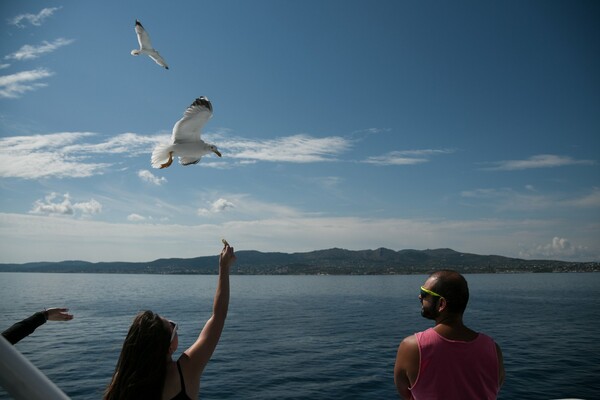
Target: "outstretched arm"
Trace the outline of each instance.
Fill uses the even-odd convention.
[[[72,319],[74,315],[68,314],[68,308],[51,308],[35,313],[30,317],[13,325],[1,334],[12,344],[17,344],[20,340],[34,332],[37,328],[43,324],[48,320],[53,321],[66,321]]]
[[[221,253],[219,260],[219,274],[216,292],[213,305],[213,314],[205,325],[195,343],[183,353],[188,358],[186,368],[190,373],[200,375],[211,357],[219,341],[224,325],[228,310],[230,293],[229,280],[229,271],[236,258],[233,247],[226,243]]]

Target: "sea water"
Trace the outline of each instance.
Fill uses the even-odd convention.
[[[398,343],[406,336],[433,325],[420,316],[419,287],[426,276],[232,276],[229,314],[220,343],[203,375],[200,399],[398,399],[392,377]],[[48,322],[15,346],[73,399],[100,399],[114,369],[124,337],[135,314],[141,310],[150,309],[179,323],[179,347],[176,356],[191,344],[210,315],[217,276],[8,273],[0,273],[0,329],[4,329],[44,307],[68,306],[76,318],[68,322]],[[494,274],[466,275],[472,296],[464,319],[467,325],[492,336],[503,349],[507,381],[500,392],[500,399],[552,399],[570,397],[593,399],[600,393],[600,273],[568,274]],[[0,388],[0,399],[11,398]]]

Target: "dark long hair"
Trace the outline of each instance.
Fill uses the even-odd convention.
[[[136,316],[125,339],[112,379],[104,394],[103,400],[140,399],[161,399],[166,374],[167,356],[169,349],[171,332],[161,317],[151,311],[143,311]]]

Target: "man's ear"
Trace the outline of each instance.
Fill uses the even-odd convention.
[[[438,311],[439,312],[441,312],[447,309],[447,301],[444,297],[440,297],[440,298],[437,305]]]

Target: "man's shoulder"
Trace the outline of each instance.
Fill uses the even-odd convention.
[[[416,333],[406,337],[401,341],[400,346],[401,346],[408,349],[409,348],[417,347],[418,349],[418,344],[417,335]]]

